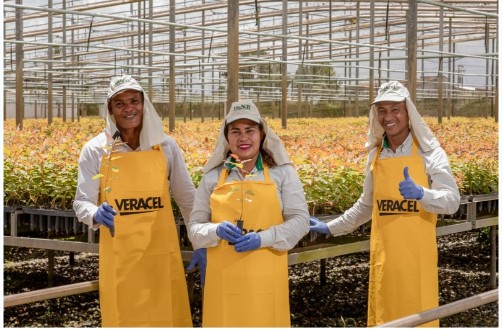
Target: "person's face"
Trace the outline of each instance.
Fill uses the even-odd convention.
[[[264,134],[259,124],[251,120],[245,119],[241,119],[233,122],[228,125],[227,139],[229,144],[230,151],[242,160],[253,159],[249,162],[255,163],[259,153],[261,140]]]
[[[143,115],[143,96],[140,91],[132,90],[126,90],[116,95],[110,100],[109,107],[110,114],[114,115],[117,127],[124,129],[133,129],[141,126]]]
[[[382,102],[376,103],[376,109],[379,123],[384,129],[388,137],[395,139],[398,138],[404,140],[408,136],[409,130],[409,121],[408,114],[405,101],[399,102],[395,102],[386,101]]]

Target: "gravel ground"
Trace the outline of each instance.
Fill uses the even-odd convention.
[[[326,260],[326,285],[319,285],[320,261],[289,266],[290,282],[290,302],[292,327],[366,327],[366,319],[369,252],[362,252],[355,254],[332,258]],[[438,237],[439,256],[440,305],[475,295],[489,290],[489,244],[480,242],[480,230]],[[38,302],[4,309],[4,327],[99,327],[101,324],[98,292],[84,294]],[[13,294],[47,287],[47,260],[44,251],[35,249],[4,247],[4,295]],[[75,265],[69,265],[69,255],[59,251],[56,258],[55,279],[56,286],[98,279],[98,257],[94,254],[79,254],[75,256]],[[442,319],[440,327],[498,327],[498,302],[486,305]],[[192,303],[192,315],[195,328],[201,326],[201,293],[198,274],[195,274],[194,297]]]

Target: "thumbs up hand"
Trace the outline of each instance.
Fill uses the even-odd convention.
[[[417,185],[408,174],[408,167],[405,167],[403,172],[404,176],[404,180],[399,183],[399,190],[401,195],[406,199],[412,199],[421,200],[424,194],[424,191],[422,187]]]

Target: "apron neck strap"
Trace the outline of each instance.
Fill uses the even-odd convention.
[[[263,164],[264,168],[264,181],[268,183],[272,182],[271,181],[271,179],[269,173],[269,167],[265,164]]]
[[[220,175],[217,186],[222,186],[226,181],[227,176],[228,178],[228,173],[230,169],[225,169],[227,168],[223,167],[220,173]]]
[[[382,148],[383,150],[383,146],[381,144],[379,147],[378,145],[377,151],[373,159],[372,160],[370,168],[371,173],[372,172],[374,168],[376,161],[379,158]]]

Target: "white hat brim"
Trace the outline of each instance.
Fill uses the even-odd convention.
[[[238,120],[245,119],[247,119],[255,122],[259,124],[263,123],[262,122],[261,118],[259,118],[250,115],[245,113],[241,115],[236,115],[229,118],[225,120],[226,125],[227,125]]]
[[[125,91],[130,90],[138,91],[143,93],[143,89],[140,87],[127,86],[126,88],[120,89],[119,89],[115,91],[109,95],[107,97],[107,103],[109,103],[112,98],[121,93]]]
[[[379,98],[378,97],[370,104],[372,105],[381,102],[386,102],[384,101],[393,102],[401,102],[406,100],[406,97],[402,96],[394,95],[383,95],[383,96]]]

